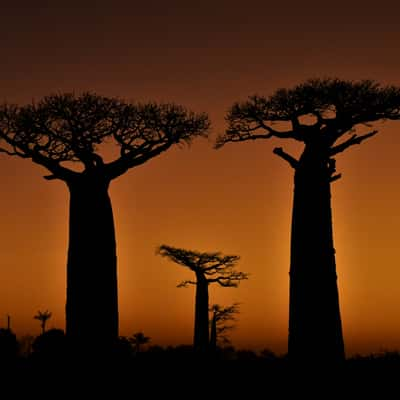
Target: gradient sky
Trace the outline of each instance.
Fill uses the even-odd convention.
[[[210,302],[225,305],[241,302],[239,320],[231,336],[234,345],[241,348],[269,348],[281,354],[287,350],[290,226],[293,186],[293,172],[286,163],[271,153],[276,140],[229,144],[217,151],[211,148],[216,135],[225,129],[224,114],[232,103],[255,93],[268,95],[280,87],[290,87],[308,78],[334,76],[345,79],[374,79],[384,84],[400,84],[400,50],[399,6],[383,1],[370,5],[363,1],[325,3],[303,1],[297,5],[285,0],[273,5],[265,1],[118,1],[15,1],[2,6],[0,18],[0,39],[2,54],[0,65],[0,101],[24,104],[54,92],[91,90],[103,95],[121,97],[127,100],[176,102],[197,111],[208,112],[214,125],[209,140],[198,140],[189,148],[173,149],[137,168],[112,183],[110,191],[113,203],[117,235],[120,318],[120,333],[125,336],[142,329],[157,345],[192,343],[194,288],[176,289],[179,280],[192,278],[190,271],[155,255],[155,248],[162,243],[202,251],[219,251],[242,256],[238,268],[252,275],[238,289],[210,287]],[[337,156],[337,169],[344,177],[333,184],[334,228],[341,310],[347,354],[400,348],[400,262],[399,248],[400,206],[399,122],[378,124],[380,133],[360,146],[356,146]],[[64,328],[68,202],[68,191],[62,182],[44,181],[45,170],[29,161],[0,155],[1,214],[0,245],[0,326],[5,326],[7,313],[12,316],[12,327],[18,335],[40,333],[40,325],[32,316],[40,309],[54,312],[48,326]],[[290,142],[278,142],[287,150],[298,154],[301,149]]]

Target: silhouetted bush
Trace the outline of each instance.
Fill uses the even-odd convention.
[[[64,360],[67,354],[67,344],[66,337],[63,330],[59,329],[50,329],[42,334],[36,338],[32,344],[32,354],[35,359],[44,360]]]
[[[16,359],[18,354],[18,342],[15,334],[9,329],[4,328],[0,328],[0,364],[2,367],[7,366],[7,364]]]
[[[117,341],[114,347],[112,356],[115,361],[124,362],[124,363],[128,362],[132,360],[134,354],[134,350],[128,338],[121,336]]]
[[[256,353],[254,351],[250,350],[238,350],[236,353],[236,359],[240,361],[253,361],[258,359],[258,357]]]

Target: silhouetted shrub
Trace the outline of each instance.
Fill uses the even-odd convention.
[[[15,334],[9,329],[4,328],[0,328],[0,360],[1,366],[5,366],[13,360],[15,360],[18,354],[18,342]]]
[[[253,361],[258,359],[257,355],[254,351],[250,350],[238,350],[236,353],[236,359],[240,361]]]
[[[134,351],[130,342],[129,339],[123,336],[120,336],[116,342],[114,346],[113,353],[112,357],[117,361],[122,362],[127,362],[131,360],[133,356],[134,352]]]
[[[260,356],[263,360],[270,361],[275,361],[277,358],[276,354],[272,351],[269,349],[268,348],[261,350],[260,355]]]
[[[63,330],[59,329],[50,329],[39,336],[35,339],[32,345],[33,356],[37,359],[46,360],[57,360],[55,359],[63,360],[67,354],[67,344],[66,337]]]

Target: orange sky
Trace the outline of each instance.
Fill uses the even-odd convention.
[[[304,2],[296,7],[282,2],[274,8],[264,2],[204,1],[200,4],[173,0],[166,2],[147,1],[145,5],[127,6],[133,2],[111,1],[75,2],[35,2],[21,1],[3,6],[0,18],[0,39],[3,57],[0,66],[0,99],[24,104],[52,92],[92,90],[100,94],[136,100],[172,101],[209,114],[214,125],[210,140],[198,140],[189,148],[171,150],[113,182],[110,190],[115,214],[119,265],[120,334],[127,335],[142,329],[156,344],[192,343],[194,289],[176,289],[179,280],[192,278],[189,271],[154,254],[156,246],[163,243],[184,248],[238,254],[242,257],[238,267],[252,276],[237,289],[210,287],[210,301],[225,304],[241,302],[238,326],[232,334],[233,345],[244,348],[269,348],[279,353],[285,352],[287,346],[290,224],[294,175],[288,165],[271,153],[276,141],[230,144],[217,151],[211,149],[215,136],[224,129],[224,115],[231,103],[253,93],[268,94],[279,87],[289,87],[311,77],[335,76],[346,79],[372,78],[386,84],[400,85],[399,10],[379,2],[380,9],[361,1],[360,7],[336,4],[334,10],[318,2]],[[337,157],[337,167],[344,177],[333,184],[333,208],[339,291],[346,349],[348,354],[400,348],[400,285],[399,254],[400,201],[398,152],[400,123],[379,124],[379,135]],[[40,325],[32,316],[40,309],[54,312],[48,326],[64,328],[68,202],[68,193],[62,182],[42,180],[45,170],[29,161],[0,155],[1,214],[0,247],[0,325],[5,325],[7,312],[12,315],[12,326],[18,335],[40,333]],[[301,151],[295,143],[279,142],[286,150]]]

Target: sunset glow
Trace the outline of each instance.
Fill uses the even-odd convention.
[[[237,266],[251,275],[237,288],[209,287],[210,303],[225,306],[240,303],[237,326],[231,333],[232,344],[239,348],[270,349],[278,353],[287,352],[290,230],[293,193],[293,170],[271,151],[277,144],[295,156],[301,152],[300,144],[291,141],[279,142],[275,139],[226,145],[218,150],[212,149],[216,136],[227,128],[223,117],[231,105],[254,94],[270,95],[279,87],[290,87],[312,77],[336,76],[343,79],[373,79],[383,84],[400,85],[400,66],[398,13],[388,8],[376,9],[363,4],[362,9],[313,7],[312,1],[286,9],[283,5],[273,7],[250,1],[240,6],[224,1],[204,1],[199,4],[173,0],[166,4],[127,5],[121,1],[97,1],[94,9],[75,6],[39,5],[28,2],[19,8],[10,4],[3,7],[0,28],[4,59],[0,67],[0,100],[24,105],[51,93],[92,91],[105,96],[115,96],[127,100],[173,102],[210,115],[212,129],[209,139],[196,139],[190,147],[174,148],[130,171],[111,184],[110,191],[114,213],[117,239],[120,335],[141,331],[151,338],[151,343],[163,345],[190,344],[193,338],[194,288],[178,289],[176,284],[192,277],[187,270],[156,255],[156,248],[162,244],[201,251],[217,251],[241,256]],[[400,349],[400,258],[399,251],[400,205],[399,122],[376,123],[379,134],[337,157],[337,169],[344,177],[332,184],[333,226],[343,331],[347,354],[375,352],[384,349]],[[40,333],[40,323],[33,318],[39,309],[53,313],[47,327],[65,328],[66,260],[68,241],[68,190],[61,181],[44,181],[45,169],[27,160],[0,154],[1,213],[0,246],[0,327],[5,326],[10,314],[12,328],[18,336]]]

